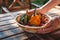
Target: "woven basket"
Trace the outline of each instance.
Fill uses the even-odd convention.
[[[23,30],[27,32],[33,33],[37,33],[44,34],[51,32],[57,29],[59,24],[59,23],[58,19],[54,18],[53,18],[50,16],[46,14],[43,14],[47,16],[49,20],[48,21],[46,24],[40,27],[31,26],[25,25],[23,25],[19,23],[20,19],[20,17],[22,14],[21,14],[16,17],[16,21],[18,24],[20,28],[21,26]]]

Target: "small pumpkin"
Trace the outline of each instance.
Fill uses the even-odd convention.
[[[26,14],[24,17],[24,23],[27,24],[28,22],[28,16]]]
[[[41,23],[41,15],[39,14],[34,14],[36,15],[32,15],[29,21],[30,24],[32,25],[39,26]]]
[[[24,24],[28,24],[29,16],[25,14],[22,14],[20,18],[20,23]]]
[[[23,24],[24,22],[24,18],[25,14],[22,14],[20,17],[20,23]]]

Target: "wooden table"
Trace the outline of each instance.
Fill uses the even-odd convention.
[[[29,38],[25,35],[25,33],[23,33],[23,30],[20,27],[18,27],[18,25],[16,24],[16,21],[14,20],[15,18],[14,17],[16,17],[16,15],[18,15],[20,12],[14,12],[10,14],[10,13],[6,13],[6,14],[0,14],[0,40],[22,40],[26,38]],[[58,38],[60,38],[60,29],[57,32],[54,32],[50,34],[52,37],[57,37],[58,36]],[[11,15],[11,14],[13,14]],[[14,15],[12,16],[12,15]],[[13,16],[15,16],[13,17]]]
[[[14,17],[10,15],[12,14],[7,13],[5,14],[0,14],[0,40],[22,40],[28,37],[23,33],[23,31],[16,23],[15,19],[13,18]],[[16,14],[13,13],[12,15],[14,14],[14,16],[18,15]]]

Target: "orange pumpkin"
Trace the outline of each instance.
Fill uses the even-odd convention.
[[[33,25],[37,26],[41,24],[41,15],[39,14],[38,16],[36,13],[35,17],[33,14],[31,17],[29,21],[30,24]]]

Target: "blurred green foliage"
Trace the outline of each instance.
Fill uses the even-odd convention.
[[[44,4],[44,0],[33,0],[33,4],[34,3],[38,5],[43,5]]]
[[[43,5],[50,0],[32,0],[32,2],[38,5]]]

